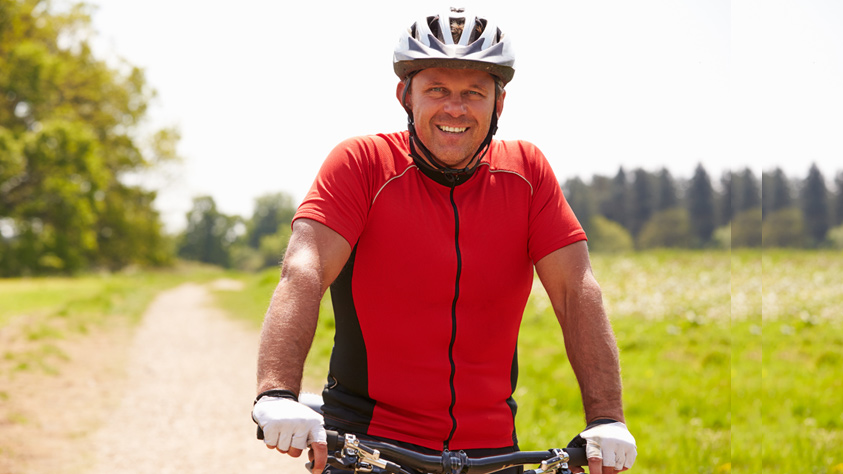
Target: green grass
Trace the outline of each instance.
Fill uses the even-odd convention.
[[[732,259],[732,325],[731,329],[732,341],[732,375],[731,379],[732,423],[732,470],[737,473],[760,473],[762,465],[761,453],[764,440],[764,433],[761,416],[762,410],[761,371],[762,357],[761,279],[761,252],[733,252]]]
[[[626,421],[637,440],[639,453],[634,472],[661,473],[691,472],[702,473],[728,472],[730,468],[730,365],[730,258],[726,252],[675,252],[659,251],[618,256],[594,254],[592,258],[594,271],[603,289],[605,304],[617,338],[621,359]],[[547,335],[558,334],[552,309],[542,292],[534,291],[524,319],[520,341],[521,376],[516,394],[519,405],[518,426],[522,447],[529,449],[543,449],[550,445],[563,445],[584,426],[581,401],[577,384],[569,365],[560,336],[556,339]]]
[[[816,252],[766,251],[762,257],[763,273],[763,323],[762,328],[763,348],[761,382],[763,408],[761,416],[764,429],[762,459],[765,472],[843,473],[843,344],[843,253],[827,251]]]
[[[620,351],[627,421],[638,442],[639,454],[634,473],[761,473],[843,473],[843,298],[843,253],[827,251],[727,251],[658,251],[621,255],[592,255],[593,264],[618,341]],[[522,447],[531,450],[563,445],[583,427],[583,414],[576,381],[568,364],[561,335],[540,284],[536,286],[525,313],[520,340],[520,376],[516,395],[519,405],[517,424]],[[224,307],[258,327],[278,278],[277,269],[257,275],[241,277],[248,283],[245,292],[219,294]],[[311,388],[323,383],[334,331],[329,301],[323,302],[317,337],[306,366],[306,380]]]

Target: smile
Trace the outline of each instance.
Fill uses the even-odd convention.
[[[442,126],[438,126],[439,129],[444,132],[451,133],[463,133],[469,129],[466,127],[459,128],[457,127]]]

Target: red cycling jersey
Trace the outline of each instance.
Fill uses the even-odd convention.
[[[586,238],[545,158],[534,145],[521,141],[495,141],[471,177],[452,185],[440,174],[419,166],[409,155],[408,132],[360,137],[344,141],[329,155],[295,217],[312,219],[326,225],[344,237],[355,250],[331,289],[337,327],[328,382],[323,393],[326,423],[342,429],[438,449],[498,448],[516,445],[513,396],[517,375],[517,334],[533,280],[533,264],[554,250]]]

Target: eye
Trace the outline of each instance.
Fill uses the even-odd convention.
[[[432,98],[436,99],[440,99],[446,97],[449,93],[448,89],[444,87],[440,86],[434,86],[426,89],[426,94]]]

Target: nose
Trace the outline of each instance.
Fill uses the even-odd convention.
[[[467,113],[467,107],[462,96],[458,94],[452,94],[449,98],[445,103],[444,108],[444,112],[452,116],[456,117],[464,115]]]

